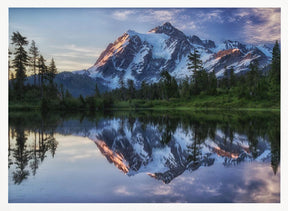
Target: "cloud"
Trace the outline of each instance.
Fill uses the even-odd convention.
[[[145,15],[156,21],[160,21],[164,22],[168,21],[173,22],[182,10],[178,9],[173,9],[175,10],[155,10],[147,11],[149,12]]]
[[[280,9],[271,9],[267,8],[269,9],[253,9],[246,23],[247,23],[244,27],[244,32],[247,37],[247,41],[251,43],[268,42],[273,42],[276,40],[280,40],[281,23],[280,22],[281,16]]]
[[[72,52],[81,54],[85,53],[83,54],[93,54],[98,53],[103,49],[99,48],[84,47],[80,47],[74,44],[68,44],[70,45],[65,45],[60,47],[58,46],[52,46],[56,49],[61,49],[62,52]]]
[[[86,69],[93,65],[93,64],[99,56],[103,49],[102,48],[80,47],[74,44],[69,44],[71,45],[59,46],[53,46],[54,50],[54,51],[51,55],[54,59],[56,63],[57,67],[59,71],[64,71],[79,70]]]
[[[131,10],[116,10],[112,15],[113,18],[117,20],[123,21],[127,20],[130,16],[135,14],[136,12],[137,11],[133,10],[129,9]]]
[[[153,22],[164,22],[168,21],[172,22],[176,20],[177,16],[178,16],[185,10],[181,9],[126,9],[124,10],[120,9],[112,13],[112,17],[117,20],[124,21],[128,20],[129,19],[133,20],[137,20],[137,22],[148,22],[146,23]]]
[[[221,14],[223,21],[223,23],[228,24],[233,24],[233,28],[238,35],[237,39],[241,38],[244,42],[253,44],[269,42],[273,42],[280,39],[280,31],[281,25],[280,21],[281,17],[281,13],[279,8],[245,8],[241,9],[231,9]]]
[[[199,28],[199,26],[197,26],[197,24],[193,21],[188,21],[190,22],[182,23],[178,23],[177,25],[178,29],[183,30],[189,30]]]
[[[132,192],[128,191],[126,186],[118,186],[120,187],[116,187],[114,191],[114,193],[118,194],[119,195],[131,196],[134,195]]]
[[[60,72],[64,71],[68,71],[81,70],[86,69],[92,66],[94,64],[92,63],[87,63],[83,62],[83,58],[79,59],[79,61],[68,60],[64,60],[58,59],[55,57],[54,57],[57,68],[58,71]]]
[[[199,12],[197,16],[198,16],[198,21],[203,22],[201,23],[206,22],[212,22],[223,23],[225,22],[225,18],[223,16],[224,10],[216,9],[214,10],[212,10],[208,12],[204,10],[204,11]]]

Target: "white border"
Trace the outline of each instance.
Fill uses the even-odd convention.
[[[0,196],[0,210],[50,210],[93,210],[97,209],[104,210],[111,209],[128,211],[137,209],[148,210],[163,210],[167,211],[182,210],[227,210],[231,211],[231,209],[242,211],[259,209],[260,210],[274,210],[276,211],[287,210],[288,206],[287,161],[287,129],[287,110],[288,106],[287,102],[288,96],[287,86],[285,82],[287,78],[288,67],[287,62],[288,55],[287,50],[288,4],[288,0],[236,0],[232,1],[218,0],[203,0],[199,1],[185,0],[148,0],[144,1],[132,0],[113,0],[101,1],[83,0],[79,1],[71,0],[1,0],[0,14],[1,38],[0,44],[1,66],[1,81],[0,85],[1,91],[1,104],[0,115],[2,124],[0,128],[1,139],[0,154],[1,177],[0,184],[1,189]],[[154,8],[160,7],[163,8],[170,8],[197,7],[201,8],[208,7],[215,7],[219,8],[232,7],[237,8],[241,7],[245,8],[254,7],[281,7],[281,69],[281,75],[282,79],[281,86],[281,193],[281,204],[250,204],[240,203],[218,204],[160,204],[90,204],[8,204],[8,170],[7,165],[8,159],[7,144],[8,136],[8,75],[7,71],[8,58],[7,54],[8,44],[8,7],[65,7],[76,8],[80,7],[115,8],[133,8],[137,7]]]

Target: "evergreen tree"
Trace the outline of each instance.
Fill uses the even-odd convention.
[[[8,79],[12,79],[11,74],[11,60],[10,62],[12,53],[8,48]]]
[[[48,68],[47,77],[48,80],[50,84],[53,84],[53,81],[57,73],[57,69],[53,58],[52,58],[51,62]]]
[[[135,94],[135,92],[134,81],[130,79],[128,79],[127,82],[128,90],[128,94],[127,92],[128,96],[129,101],[130,100],[134,98]]]
[[[38,76],[40,79],[41,94],[41,98],[43,98],[43,89],[45,85],[44,82],[47,72],[47,68],[48,69],[45,63],[45,60],[41,54],[38,61],[38,68],[39,76]]]
[[[172,78],[168,71],[165,70],[160,73],[162,85],[162,98],[168,100],[170,96],[169,97],[170,93],[171,85]]]
[[[24,81],[26,78],[26,67],[28,64],[29,57],[25,49],[24,50],[24,46],[28,45],[28,43],[27,38],[22,36],[19,32],[13,32],[12,38],[12,44],[15,45],[16,49],[15,47],[14,59],[12,61],[12,65],[14,69],[16,72],[16,88],[19,95],[20,97],[22,94],[23,87],[24,85]]]
[[[102,95],[100,95],[100,91],[99,91],[97,83],[95,85],[95,91],[94,89],[95,92],[94,97],[98,98]]]
[[[39,52],[38,48],[37,48],[34,40],[32,40],[31,45],[29,49],[29,52],[31,56],[30,59],[30,65],[32,68],[34,80],[34,86],[36,86],[36,78],[37,74],[36,72],[37,64],[37,60],[39,56]]]
[[[172,76],[171,85],[171,93],[170,97],[177,98],[179,97],[179,87],[175,78],[173,77]]]
[[[160,75],[161,75],[162,91],[162,98],[165,99],[169,100],[169,98],[176,97],[180,96],[179,95],[178,90],[178,85],[176,79],[170,75],[168,71],[164,70],[165,71],[162,71]]]
[[[230,87],[229,84],[229,73],[227,68],[225,65],[225,68],[222,80],[222,87],[227,90],[228,88],[228,91]]]
[[[188,69],[193,71],[193,73],[194,73],[201,69],[202,67],[202,61],[200,59],[200,55],[198,50],[196,49],[194,49],[194,52],[189,54],[188,57],[189,62],[188,63]]]
[[[190,95],[190,91],[189,80],[187,76],[183,82],[182,82],[181,86],[181,90],[180,94],[182,98],[187,99],[188,99]]]
[[[69,98],[67,99],[72,98],[72,94],[70,93],[68,89],[66,89],[64,97],[64,99]]]
[[[280,50],[279,45],[277,40],[273,48],[272,57],[272,65],[270,74],[271,76],[271,80],[276,84],[280,84],[280,80],[281,70],[280,71],[281,66],[280,61],[281,63]]]
[[[45,75],[45,79],[49,82],[47,87],[46,94],[49,98],[54,99],[56,98],[58,93],[57,86],[54,82],[55,76],[56,78],[57,70],[53,57],[48,67],[47,68],[47,73]]]
[[[271,91],[271,95],[277,99],[279,99],[280,95],[280,91],[281,73],[281,58],[279,45],[277,40],[273,48],[271,70],[269,71],[270,87]]]
[[[212,95],[216,95],[217,93],[217,80],[214,69],[213,71],[208,74],[208,88],[207,90],[208,94]]]
[[[200,55],[197,49],[194,49],[194,52],[189,54],[188,57],[188,69],[191,70],[192,70],[193,74],[192,79],[193,87],[193,91],[192,89],[193,94],[199,94],[201,90],[200,88],[201,84],[200,85],[201,75],[202,66],[202,62],[200,59]]]
[[[198,85],[200,92],[203,91],[203,92],[207,91],[208,87],[208,75],[207,71],[203,68],[201,68],[197,75],[198,77]]]
[[[140,97],[143,99],[148,99],[149,97],[149,90],[147,89],[149,89],[147,84],[145,80],[144,79],[141,83],[141,93]]]
[[[232,67],[230,67],[229,72],[230,77],[229,78],[230,80],[229,81],[230,87],[232,87],[236,86],[236,77],[234,72],[234,68]]]
[[[256,92],[256,88],[258,85],[260,75],[258,65],[258,61],[256,60],[252,61],[251,60],[250,66],[250,70],[247,74],[247,83],[249,91],[249,95],[251,96],[255,96]]]
[[[125,93],[125,87],[123,79],[122,78],[119,82],[120,86],[120,98],[121,100],[125,100],[125,96],[124,91]]]

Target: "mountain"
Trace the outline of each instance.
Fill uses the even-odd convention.
[[[257,59],[261,68],[265,71],[271,62],[272,54],[272,48],[265,45],[248,45],[235,41],[227,40],[221,43],[216,43],[211,40],[204,40],[195,35],[188,36],[167,22],[160,26],[156,27],[145,33],[138,33],[132,30],[128,30],[115,41],[109,44],[105,50],[100,55],[93,66],[84,70],[69,72],[62,72],[57,75],[55,80],[57,84],[63,84],[65,89],[68,89],[73,96],[78,97],[80,94],[85,97],[94,93],[96,83],[100,92],[114,89],[120,86],[121,80],[126,84],[128,79],[133,80],[136,88],[140,87],[142,81],[149,83],[159,82],[161,71],[166,70],[179,81],[192,75],[192,71],[187,69],[187,57],[189,53],[196,49],[200,52],[204,68],[209,72],[214,70],[217,77],[222,77],[226,66],[228,68],[233,66],[236,74],[244,73],[249,70],[249,65],[251,61]],[[34,81],[29,78],[28,83]]]
[[[101,54],[94,65],[86,70],[78,71],[74,74],[82,75],[86,75],[94,79],[100,84],[108,89],[113,89],[119,87],[120,81],[126,82],[130,78],[138,88],[143,80],[149,83],[157,82],[160,78],[160,72],[165,69],[178,80],[191,76],[192,72],[187,69],[187,57],[189,53],[196,49],[200,52],[204,68],[209,72],[214,70],[217,77],[221,77],[224,72],[224,68],[234,67],[236,74],[248,71],[250,62],[257,59],[261,68],[263,68],[271,62],[272,52],[271,48],[264,45],[257,46],[251,45],[246,45],[237,41],[227,40],[216,45],[214,41],[208,40],[203,40],[195,35],[189,37],[168,22],[151,30],[147,33],[138,33],[132,30],[128,30],[114,42],[109,44],[105,50]]]
[[[95,92],[96,82],[100,92],[104,92],[108,88],[100,83],[98,83],[96,79],[88,76],[87,74],[80,74],[81,71],[76,71],[72,72],[61,72],[57,74],[54,80],[58,87],[62,84],[65,90],[69,90],[69,91],[74,97],[78,97],[81,95],[84,97],[93,95]],[[34,76],[29,76],[25,82],[25,84],[34,84]],[[39,81],[38,77],[37,75],[36,80]]]

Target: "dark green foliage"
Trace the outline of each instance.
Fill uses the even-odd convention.
[[[95,98],[91,97],[87,97],[86,99],[87,107],[88,105],[88,110],[92,113],[94,113],[96,110],[96,105]]]
[[[181,98],[188,99],[190,96],[190,86],[188,76],[181,84],[180,82],[179,89],[179,90]]]
[[[36,72],[37,66],[37,61],[39,56],[39,52],[38,48],[37,48],[34,40],[32,40],[31,45],[29,49],[29,52],[31,56],[30,59],[30,66],[32,67],[32,71],[34,80],[34,86],[36,86],[36,82],[37,70]]]
[[[161,75],[161,82],[162,99],[164,99],[168,100],[173,97],[174,98],[179,97],[178,89],[178,85],[175,78],[170,75],[168,71],[162,71],[160,75]]]
[[[95,84],[95,93],[94,97],[99,98],[101,96],[100,93],[99,88],[98,90],[98,86],[99,85]]]
[[[221,81],[221,87],[227,90],[231,89],[230,88],[229,81],[229,73],[227,67],[225,67],[225,69],[222,80]]]
[[[280,84],[280,82],[281,76],[280,78],[281,73],[280,66],[281,68],[281,63],[280,48],[277,40],[273,48],[272,59],[272,65],[271,69],[270,74],[271,81],[276,84]]]
[[[150,99],[150,96],[149,89],[148,85],[144,79],[141,84],[141,88],[139,93],[139,97],[142,99]]]
[[[208,74],[207,92],[207,94],[212,95],[216,95],[217,93],[217,80],[214,70]]]
[[[134,81],[129,79],[127,81],[127,96],[130,101],[132,99],[135,98],[135,92]]]
[[[45,61],[42,55],[40,55],[38,62],[38,72],[39,72],[38,76],[39,80],[39,86],[41,89],[41,95],[43,99],[43,90],[45,85],[44,83],[45,77],[47,73],[47,67],[45,63]]]
[[[47,75],[46,77],[50,84],[53,84],[54,79],[57,73],[57,70],[53,57],[48,68]]]
[[[24,82],[26,78],[26,67],[28,64],[29,58],[27,53],[24,47],[28,45],[28,43],[27,38],[22,36],[19,32],[13,32],[13,34],[11,38],[13,46],[14,44],[15,46],[14,58],[12,61],[12,66],[16,72],[16,80],[15,87],[14,87],[17,91],[17,95],[18,99],[21,99],[23,94],[23,90]]]
[[[273,95],[275,100],[279,99],[280,97],[280,89],[281,83],[280,85],[281,79],[281,61],[280,48],[278,42],[279,41],[276,41],[273,50],[272,57],[272,61],[271,68],[269,72],[270,88],[271,95]]]
[[[191,52],[188,56],[189,63],[188,64],[188,69],[193,71],[194,75],[197,71],[202,69],[202,61],[200,59],[200,55],[197,49],[196,50],[195,48],[193,53]]]
[[[112,95],[108,93],[105,93],[103,97],[103,108],[104,110],[110,108],[111,108],[111,105],[112,107],[114,101]]]

